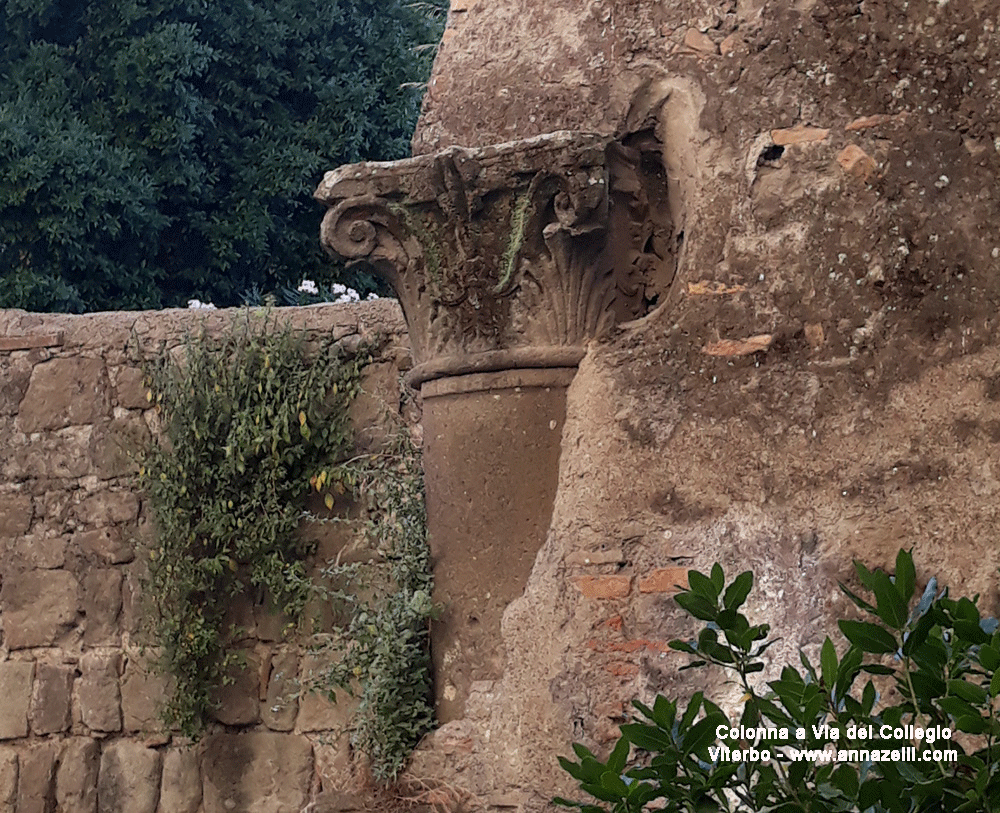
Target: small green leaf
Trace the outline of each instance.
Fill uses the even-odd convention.
[[[880,570],[870,574],[873,585],[872,589],[877,598],[876,611],[881,619],[890,627],[897,630],[902,630],[906,623],[908,615],[908,606],[898,587],[892,581],[887,574]]]
[[[849,620],[839,620],[838,625],[845,636],[849,641],[863,651],[872,654],[885,654],[895,652],[898,647],[895,637],[885,629],[874,624]]]
[[[630,745],[627,739],[620,737],[614,748],[609,756],[606,764],[609,771],[616,775],[621,774],[624,769],[630,750]]]
[[[824,687],[831,688],[835,685],[838,663],[837,653],[832,641],[827,635],[821,649],[821,668]]]
[[[682,742],[682,750],[685,754],[690,753],[697,753],[715,741],[717,727],[727,722],[723,716],[718,714],[710,714],[691,727],[684,736]]]
[[[669,735],[655,726],[638,723],[621,725],[620,729],[622,736],[630,743],[641,749],[652,752],[665,751],[673,747],[673,742]]]
[[[753,586],[754,577],[752,571],[745,571],[737,576],[725,591],[723,598],[723,605],[729,610],[735,610],[742,606],[745,602]]]
[[[914,593],[916,585],[916,577],[914,565],[911,553],[902,549],[897,554],[895,571],[896,587],[906,603],[908,604]]]
[[[875,607],[860,597],[841,582],[837,583],[842,592],[858,607],[863,610],[872,614],[876,614],[876,610]]]
[[[715,605],[718,599],[719,591],[712,580],[703,574],[695,570],[689,570],[688,575],[688,580],[690,591],[705,599]]]
[[[982,687],[960,679],[952,679],[947,681],[947,689],[949,693],[962,699],[972,704],[985,705],[988,699],[987,692]]]
[[[714,621],[719,609],[710,601],[703,596],[693,592],[678,593],[674,598],[676,603],[694,617],[706,621]]]
[[[1000,671],[996,671],[991,680],[989,694],[993,697],[1000,695]]]
[[[722,592],[725,581],[724,572],[720,564],[717,561],[713,566],[711,570],[710,578],[715,589],[715,595],[718,596],[718,594]]]

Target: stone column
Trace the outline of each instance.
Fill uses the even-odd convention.
[[[619,320],[637,317],[673,277],[673,259],[665,249],[664,227],[643,216],[649,204],[642,181],[642,149],[619,145],[600,135],[559,132],[523,141],[475,149],[454,148],[432,155],[388,163],[365,163],[342,167],[326,175],[315,196],[330,208],[322,224],[322,244],[336,256],[373,265],[395,288],[407,321],[415,363],[409,379],[422,392],[428,520],[438,600],[446,609],[431,633],[439,720],[460,718],[472,682],[499,677],[504,663],[499,624],[506,605],[521,593],[549,525],[555,493],[566,389],[590,339],[602,335]]]

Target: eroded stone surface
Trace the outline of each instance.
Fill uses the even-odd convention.
[[[298,656],[294,651],[286,650],[274,653],[271,657],[266,697],[261,706],[261,719],[268,728],[277,731],[288,731],[293,730],[298,710]]]
[[[102,358],[57,358],[34,367],[29,385],[20,405],[18,421],[22,430],[28,433],[90,423],[108,414],[110,407],[106,370]]]
[[[97,806],[99,770],[101,758],[101,747],[98,741],[83,737],[70,739],[66,742],[61,754],[55,780],[55,797],[59,813],[95,813]]]
[[[126,534],[122,532],[121,528],[112,526],[79,532],[73,536],[74,541],[80,550],[99,557],[108,563],[115,564],[127,563],[134,559],[134,548]]]
[[[33,503],[30,495],[18,493],[2,493],[0,497],[0,537],[17,537],[25,533],[30,526],[33,514]]]
[[[120,731],[122,727],[121,702],[119,675],[121,655],[116,651],[92,651],[84,654],[80,660],[81,677],[77,684],[77,696],[80,718],[83,724],[94,731],[108,733]]]
[[[8,810],[13,809],[17,798],[18,758],[15,750],[5,747],[0,747],[0,804]]]
[[[86,646],[103,646],[121,643],[119,619],[122,607],[122,589],[123,577],[120,569],[112,568],[96,568],[84,574],[81,582],[83,611],[85,615],[83,626],[83,640]]]
[[[159,670],[156,665],[137,653],[128,655],[120,687],[124,729],[128,732],[145,731],[160,731],[163,726],[160,717],[163,703],[173,690],[173,681]]]
[[[36,734],[52,734],[66,731],[71,723],[72,694],[75,671],[73,667],[61,664],[37,663],[35,670],[35,678],[30,713],[31,730]],[[0,691],[0,696],[9,697]]]
[[[258,653],[248,650],[240,650],[239,660],[230,667],[229,676],[233,682],[217,687],[214,696],[217,707],[213,712],[216,719],[227,725],[245,725],[257,722],[260,716],[260,677],[261,663]]]
[[[161,753],[137,743],[125,740],[118,740],[105,745],[101,756],[98,789],[98,813],[156,813],[160,790]]]
[[[300,679],[303,685],[299,703],[299,711],[296,723],[296,731],[301,732],[332,731],[341,732],[349,726],[357,706],[357,700],[338,688],[336,692],[336,701],[331,700],[324,691],[315,690],[311,687],[323,687],[322,674],[332,658],[340,655],[308,654],[302,657]]]
[[[50,802],[54,793],[56,761],[60,750],[60,743],[51,740],[33,744],[19,753],[18,783],[16,813],[50,813],[51,806]]]
[[[169,748],[164,753],[158,813],[197,813],[202,799],[202,784],[197,750],[192,747]]]
[[[0,620],[3,624],[5,640],[8,646],[13,649],[51,645],[76,622],[79,603],[79,584],[71,573],[61,570],[34,570],[12,575],[5,577],[0,595],[3,611]]]
[[[228,813],[233,810],[248,813],[298,813],[306,801],[313,769],[312,746],[305,737],[274,733],[254,732],[242,734],[215,734],[205,739],[203,766],[204,784],[203,813]]]
[[[33,662],[8,661],[0,664],[0,697],[4,698],[0,706],[0,739],[11,739],[25,736],[28,731],[28,713],[31,700],[32,684],[35,667]]]

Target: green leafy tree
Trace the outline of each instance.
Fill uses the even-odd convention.
[[[420,106],[419,84],[428,74],[431,50],[416,47],[436,40],[441,28],[440,1],[413,5],[403,0],[286,0],[262,3],[210,0],[5,0],[0,11],[0,306],[70,311],[179,305],[191,297],[231,306],[251,287],[270,291],[303,279],[330,280],[335,271],[318,249],[319,212],[310,196],[323,171],[345,162],[404,157]]]

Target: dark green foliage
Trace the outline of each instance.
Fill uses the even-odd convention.
[[[637,813],[644,810],[695,811],[774,811],[778,813],[927,813],[949,811],[988,813],[1000,809],[1000,721],[996,712],[1000,693],[1000,631],[996,620],[981,618],[975,599],[952,599],[931,580],[921,595],[916,593],[916,574],[910,553],[899,551],[893,575],[855,563],[858,579],[873,601],[841,586],[869,621],[841,620],[838,625],[850,644],[841,656],[829,636],[821,645],[819,667],[801,655],[802,670],[786,664],[778,678],[759,688],[750,677],[765,668],[761,657],[773,642],[767,625],[752,625],[740,611],[752,584],[752,573],[742,573],[726,589],[723,570],[716,564],[710,576],[691,571],[688,591],[677,596],[678,604],[708,624],[695,640],[671,642],[671,647],[697,658],[687,668],[715,665],[732,675],[743,692],[741,716],[736,721],[698,692],[683,710],[677,702],[658,695],[652,708],[635,701],[641,721],[621,726],[622,738],[604,763],[581,745],[574,746],[578,761],[559,759],[562,765],[599,804],[558,799],[556,803],[591,813]],[[786,730],[778,739],[715,737],[717,726]],[[908,724],[925,730],[937,726],[952,731],[952,739],[896,738],[890,730]],[[770,749],[771,761],[719,759],[719,744],[735,749]],[[914,746],[913,756],[862,760],[848,751],[875,748],[886,754],[903,746]],[[839,751],[836,761],[792,760],[793,749],[830,749]],[[851,739],[849,725],[874,726],[875,739]],[[883,702],[872,674],[883,690],[894,683],[893,703]],[[939,749],[956,749],[957,759],[946,759]],[[626,769],[632,747],[649,755],[634,754],[633,767]],[[835,739],[823,724],[840,732]]]
[[[254,286],[267,291],[295,285],[303,278],[328,281],[334,270],[321,256],[317,234],[321,212],[310,197],[323,172],[342,163],[405,156],[420,104],[419,82],[427,76],[431,50],[414,51],[416,45],[435,41],[440,32],[439,2],[414,7],[405,0],[293,0],[256,4],[241,0],[120,0],[11,0],[0,7],[0,306],[74,311],[183,305],[189,297],[230,306]]]
[[[144,593],[151,605],[155,639],[163,654],[163,667],[175,679],[175,690],[165,709],[167,722],[191,736],[199,733],[217,691],[234,662],[231,647],[235,632],[225,626],[226,611],[235,595],[266,597],[294,619],[311,590],[303,567],[307,551],[296,532],[302,518],[304,497],[320,471],[324,480],[350,447],[351,437],[346,408],[357,391],[362,358],[344,359],[329,342],[308,360],[300,337],[287,329],[274,331],[265,318],[256,323],[252,313],[217,343],[204,336],[190,340],[178,361],[165,352],[149,369],[150,395],[163,419],[162,441],[149,450],[141,470],[157,535],[149,554],[149,578]]]
[[[368,756],[374,777],[382,782],[396,779],[414,746],[434,726],[428,625],[436,609],[430,600],[433,587],[426,530],[423,476],[418,453],[403,426],[381,452],[357,457],[342,468],[342,475],[366,509],[368,543],[377,554],[375,561],[349,564],[331,563],[324,575],[346,587],[328,596],[347,610],[350,621],[327,646],[340,654],[326,673],[317,676],[312,688],[335,698],[337,688],[356,694],[360,700],[351,735],[352,746]],[[388,585],[390,589],[372,589],[373,585]]]

